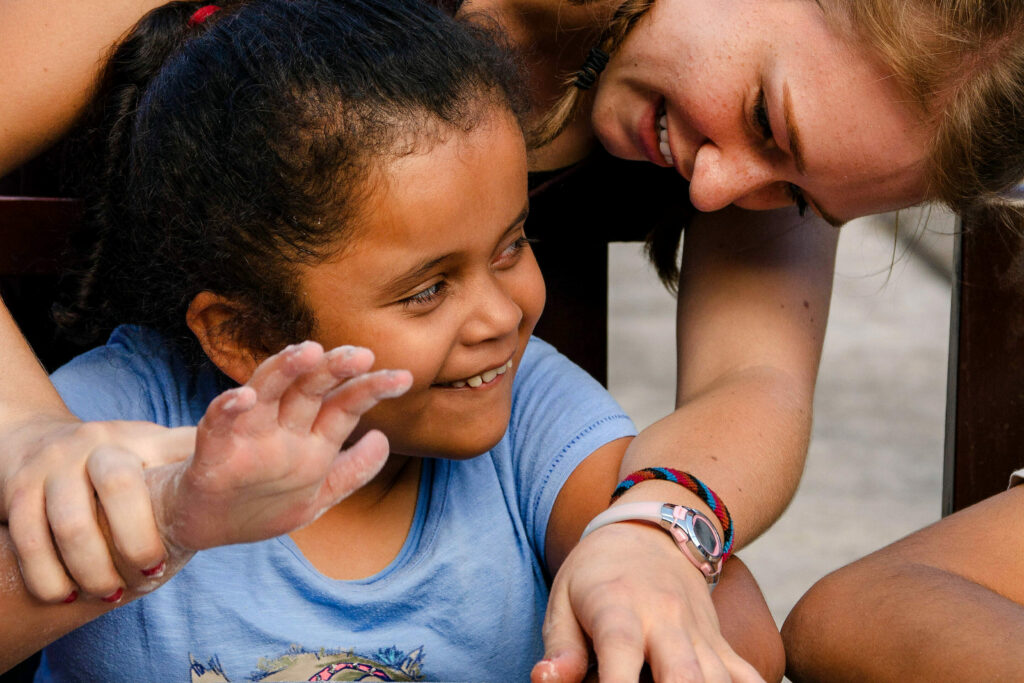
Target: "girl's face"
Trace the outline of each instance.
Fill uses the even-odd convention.
[[[811,208],[836,225],[858,216],[899,208],[923,201],[926,130],[887,74],[863,49],[842,40],[826,22],[819,5],[811,0],[658,0],[629,35],[600,78],[592,123],[603,144],[615,155],[674,167],[690,181],[690,198],[697,209],[711,212],[732,203],[748,209],[767,209],[793,203],[793,193],[800,193]],[[661,127],[667,131],[667,155],[660,148]]]
[[[510,415],[512,380],[546,297],[542,277],[522,228],[528,208],[526,158],[522,134],[510,115],[497,111],[470,132],[452,132],[446,140],[386,165],[371,183],[363,220],[356,222],[350,239],[335,259],[303,270],[299,280],[318,325],[314,338],[328,348],[348,343],[368,347],[376,353],[376,367],[409,369],[415,380],[404,396],[383,402],[362,418],[359,434],[374,426],[387,434],[395,454],[471,457],[489,450],[505,433]]]

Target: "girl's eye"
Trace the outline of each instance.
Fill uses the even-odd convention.
[[[496,258],[496,265],[504,265],[511,261],[513,261],[521,254],[524,249],[531,241],[523,235],[519,237],[507,246]]]
[[[793,201],[797,207],[800,216],[804,217],[808,204],[801,189],[797,186],[791,183],[787,183],[787,191]]]
[[[447,280],[439,280],[439,281],[415,294],[400,301],[406,307],[420,305],[424,305],[432,303],[443,294],[447,287]]]
[[[753,110],[753,116],[755,125],[762,134],[766,140],[770,140],[774,137],[768,114],[764,90],[760,89]]]

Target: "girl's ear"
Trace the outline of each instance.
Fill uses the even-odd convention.
[[[259,360],[250,348],[240,343],[235,333],[235,327],[230,323],[240,317],[239,304],[222,296],[209,291],[202,291],[193,298],[186,313],[186,323],[199,342],[204,352],[220,371],[239,384],[247,382],[257,367]]]

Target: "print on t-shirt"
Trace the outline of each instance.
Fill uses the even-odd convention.
[[[407,654],[393,646],[379,649],[373,656],[346,650],[328,650],[310,651],[295,645],[289,652],[273,659],[261,658],[248,680],[261,682],[286,681],[416,681],[424,680],[421,666],[423,657],[422,646]],[[208,659],[204,664],[190,653],[191,683],[231,683],[225,674],[216,655]]]

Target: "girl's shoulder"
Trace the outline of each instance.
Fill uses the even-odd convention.
[[[102,420],[145,420],[168,426],[194,425],[202,415],[207,404],[221,389],[218,376],[209,367],[193,368],[172,342],[153,329],[134,325],[122,325],[114,329],[106,343],[74,358],[52,374],[51,378],[62,398],[74,414],[85,421]]]

